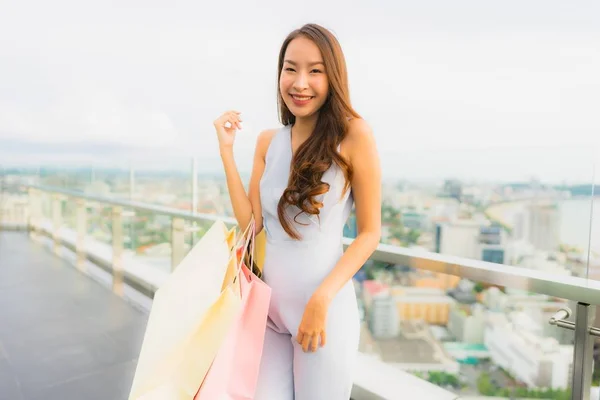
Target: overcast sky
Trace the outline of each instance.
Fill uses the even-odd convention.
[[[347,58],[353,105],[375,130],[385,175],[413,179],[455,177],[467,179],[525,179],[534,176],[547,180],[592,181],[594,167],[600,170],[600,1],[509,0],[487,1],[300,1],[214,2],[186,1],[0,1],[0,164],[45,163],[122,165],[132,158],[141,165],[160,154],[162,161],[152,165],[187,165],[190,156],[200,157],[207,171],[220,168],[212,122],[224,110],[234,108],[242,111],[246,123],[236,147],[241,169],[247,171],[258,131],[279,126],[276,107],[276,66],[279,47],[287,33],[307,22],[317,22],[331,29],[338,36]]]

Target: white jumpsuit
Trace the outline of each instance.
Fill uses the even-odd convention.
[[[302,224],[293,224],[302,237],[300,241],[290,238],[281,226],[277,214],[277,204],[288,182],[292,158],[291,127],[286,125],[276,133],[271,142],[266,157],[266,166],[260,184],[260,193],[264,226],[267,240],[263,279],[273,289],[257,389],[255,400],[349,400],[353,379],[353,374],[359,339],[360,323],[355,292],[351,280],[344,286],[330,304],[326,328],[327,340],[325,347],[319,347],[316,352],[304,352],[300,344],[296,343],[297,331],[307,302],[315,290],[334,267],[343,253],[342,239],[344,225],[351,211],[353,199],[350,189],[342,195],[345,181],[344,174],[335,163],[324,175],[322,180],[330,185],[329,192],[319,196],[324,205],[319,218],[302,214],[296,219]],[[289,206],[287,213],[293,218],[298,212],[298,208]]]

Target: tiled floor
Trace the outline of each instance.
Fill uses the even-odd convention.
[[[0,232],[0,400],[109,400],[127,399],[148,316],[131,305],[31,240],[22,232]]]

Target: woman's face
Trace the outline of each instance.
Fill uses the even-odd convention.
[[[280,93],[286,105],[293,115],[299,118],[304,118],[315,114],[325,102],[328,95],[328,80],[320,51],[314,42],[307,38],[300,36],[289,43],[285,53],[283,66],[280,77],[279,84]]]

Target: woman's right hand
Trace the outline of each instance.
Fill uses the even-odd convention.
[[[232,148],[234,142],[237,129],[241,129],[241,124],[240,112],[232,110],[226,112],[223,114],[213,122],[215,128],[218,136],[219,146],[222,149]]]

